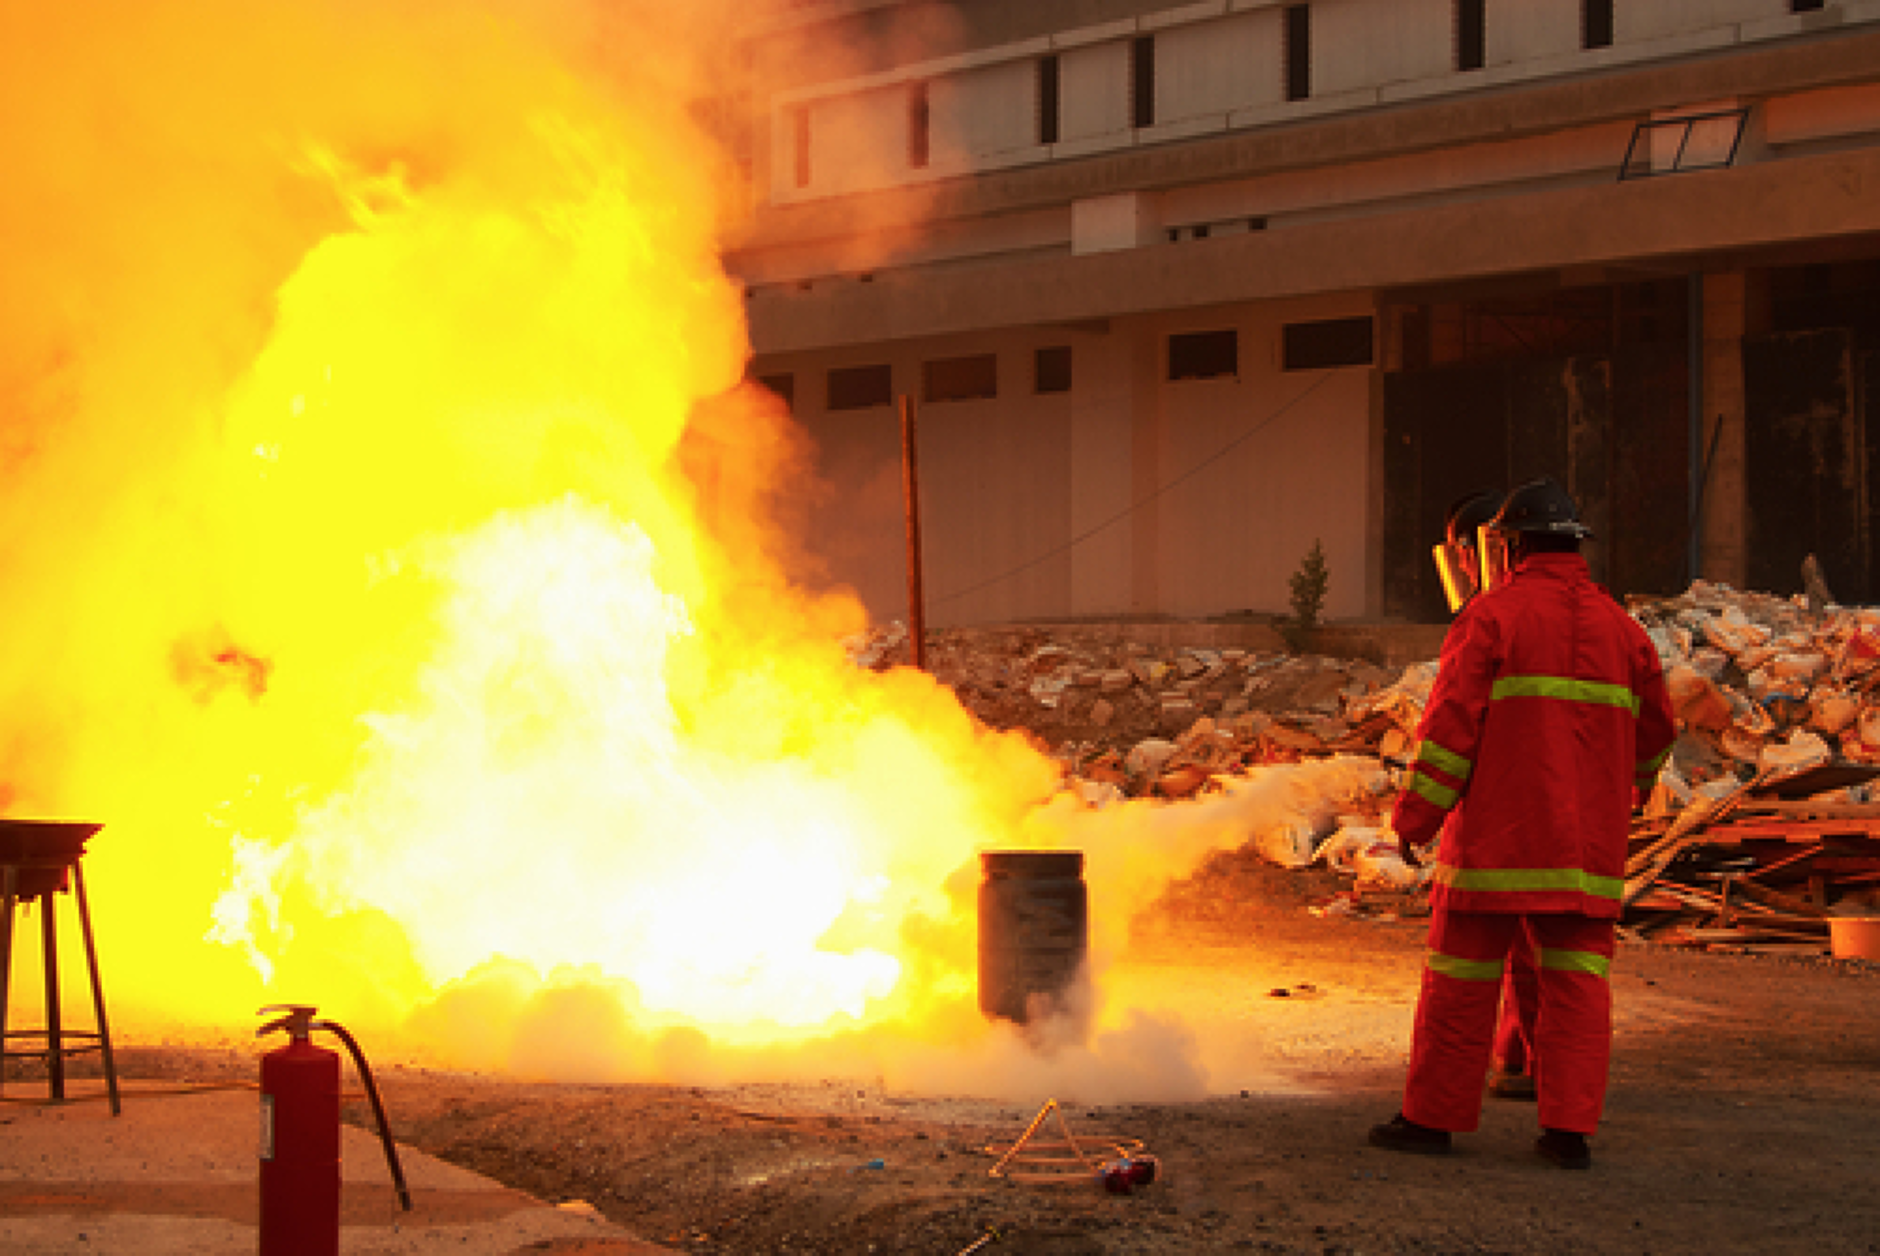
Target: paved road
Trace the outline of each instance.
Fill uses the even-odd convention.
[[[14,1256],[43,1253],[135,1253],[139,1256],[253,1254],[258,1246],[258,1097],[252,1089],[191,1090],[154,1084],[126,1086],[121,1115],[113,1118],[97,1084],[74,1083],[75,1102],[45,1105],[30,1083],[15,1083],[0,1110],[0,1250]],[[381,1147],[374,1136],[346,1125],[342,1130],[342,1252],[351,1255],[453,1252],[473,1256],[519,1252],[618,1256],[666,1251],[580,1208],[556,1207],[406,1147],[399,1154],[415,1207],[401,1212]]]

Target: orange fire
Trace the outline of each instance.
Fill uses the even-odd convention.
[[[720,1043],[768,1043],[923,1014],[971,1000],[971,935],[944,887],[1054,784],[1050,765],[1015,741],[986,734],[923,676],[859,673],[836,643],[863,620],[850,598],[793,588],[765,507],[793,453],[784,418],[739,381],[746,353],[738,293],[715,258],[721,160],[679,109],[584,69],[571,6],[377,6],[307,6],[285,27],[257,33],[250,8],[207,0],[159,6],[130,23],[8,3],[1,75],[35,108],[7,110],[9,168],[31,173],[35,195],[9,225],[48,241],[53,255],[8,282],[6,520],[13,545],[0,568],[8,616],[0,795],[9,813],[104,820],[88,861],[110,998],[127,1026],[242,1025],[262,1001],[310,1000],[351,1022],[459,1039],[466,1006],[478,1028],[457,1054],[506,1063],[533,1008],[596,997],[621,1024],[698,1029]],[[710,527],[684,466],[717,461]],[[68,144],[26,133],[26,119],[57,115]],[[687,445],[688,423],[707,413],[714,439]],[[134,198],[130,181],[162,174],[172,182]]]
[[[13,816],[104,821],[87,861],[107,994],[120,1034],[248,1030],[257,1005],[291,1000],[444,1061],[559,1076],[700,1078],[850,1068],[945,1086],[1026,1088],[1117,1077],[1136,1094],[1192,1093],[1201,1074],[1178,1024],[1114,1006],[1097,1016],[1094,1052],[1036,1061],[977,1016],[973,990],[975,851],[994,845],[1075,845],[1091,850],[1095,923],[1113,932],[1161,880],[1248,836],[1252,794],[1173,814],[1141,803],[1094,813],[1058,794],[1054,766],[1017,738],[985,731],[924,674],[855,670],[837,643],[865,623],[853,598],[794,580],[789,508],[807,482],[802,442],[764,393],[739,386],[748,353],[739,298],[716,253],[729,167],[688,111],[744,3],[338,0],[283,6],[192,0],[123,7],[0,0],[0,240],[0,641],[0,809]]]

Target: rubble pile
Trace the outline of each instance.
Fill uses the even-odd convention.
[[[1378,695],[1399,685],[1402,673],[1361,660],[1196,647],[1160,649],[1138,642],[1030,628],[951,629],[928,634],[926,668],[988,727],[1028,729],[1048,744],[1070,748],[1079,764],[1095,764],[1111,751],[1123,756],[1142,740],[1183,738],[1204,719],[1238,739],[1237,763],[1284,761],[1325,753],[1381,753],[1392,758],[1406,751],[1434,669],[1426,666],[1409,694],[1379,700]],[[908,662],[907,630],[898,621],[845,644],[856,665],[876,670]],[[1120,782],[1131,795],[1153,792],[1154,780]],[[1223,771],[1237,764],[1219,754],[1211,762]]]
[[[1681,732],[1670,760],[1634,832],[1626,893],[1627,919],[1642,936],[1699,946],[1821,950],[1828,942],[1832,917],[1880,915],[1880,809],[1873,780],[1880,777],[1880,609],[1822,607],[1699,581],[1679,597],[1632,605],[1659,650]]]
[[[1064,769],[1066,786],[1094,807],[1132,797],[1177,803],[1238,789],[1259,766],[1351,755],[1379,761],[1380,770],[1401,765],[1413,753],[1416,728],[1437,670],[1433,661],[1393,670],[1365,660],[1199,647],[1158,648],[1136,641],[1026,627],[947,630],[928,634],[926,666],[982,722],[997,729],[1024,729],[1054,754]],[[1380,788],[1347,790],[1321,807],[1301,807],[1290,823],[1248,833],[1246,847],[1268,862],[1292,870],[1318,863],[1354,878],[1351,891],[1314,909],[1339,914],[1418,914],[1418,906],[1400,900],[1427,880],[1427,872],[1403,864],[1387,824],[1398,789],[1387,771],[1379,770]],[[855,665],[876,669],[907,663],[910,652],[906,628],[897,622],[845,643]]]
[[[1658,647],[1680,732],[1660,781],[1634,825],[1625,896],[1627,926],[1638,935],[1676,944],[1720,948],[1825,950],[1835,916],[1880,916],[1880,659],[1880,609],[1827,607],[1702,581],[1672,599],[1634,599],[1630,608]],[[1132,797],[1178,803],[1232,788],[1261,765],[1345,755],[1370,756],[1392,771],[1406,767],[1437,667],[1433,660],[1394,670],[1362,660],[1198,647],[1168,648],[1092,634],[1024,627],[950,630],[929,634],[927,668],[989,727],[1028,730],[1063,763],[1067,785],[1093,806]],[[1427,874],[1401,864],[1387,824],[1400,783],[1372,798],[1341,801],[1336,823],[1285,837],[1249,836],[1261,856],[1288,868],[1319,862],[1353,875],[1357,888],[1399,894],[1426,884]],[[908,632],[898,623],[846,643],[856,665],[881,669],[909,661]]]
[[[1663,782],[1681,806],[1697,791],[1719,798],[1755,771],[1804,770],[1837,759],[1863,764],[1880,764],[1880,609],[1809,611],[1805,602],[1743,592],[1699,581],[1678,598],[1633,604],[1632,610],[1657,645],[1682,734]]]

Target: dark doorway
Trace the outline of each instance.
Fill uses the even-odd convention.
[[[1542,474],[1564,482],[1596,536],[1584,549],[1595,577],[1617,594],[1676,594],[1688,584],[1690,454],[1685,283],[1673,280],[1630,285],[1538,290],[1526,295],[1403,307],[1399,370],[1384,376],[1385,510],[1383,609],[1386,616],[1437,623],[1450,617],[1430,557],[1450,504],[1471,491],[1508,489]]]
[[[1743,344],[1746,426],[1747,581],[1751,588],[1786,595],[1802,591],[1801,562],[1812,552],[1821,564],[1829,588],[1842,604],[1871,604],[1880,593],[1880,574],[1875,571],[1876,501],[1880,488],[1880,433],[1875,432],[1870,399],[1880,387],[1880,345],[1872,335],[1843,327],[1746,337]]]

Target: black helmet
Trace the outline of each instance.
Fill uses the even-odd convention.
[[[1543,477],[1530,482],[1512,491],[1489,526],[1500,531],[1543,534],[1584,539],[1591,537],[1592,531],[1580,521],[1577,507],[1570,495],[1551,479]]]
[[[1449,507],[1445,523],[1445,540],[1451,544],[1475,545],[1477,530],[1495,517],[1502,503],[1501,495],[1483,491],[1478,491],[1460,498]]]

